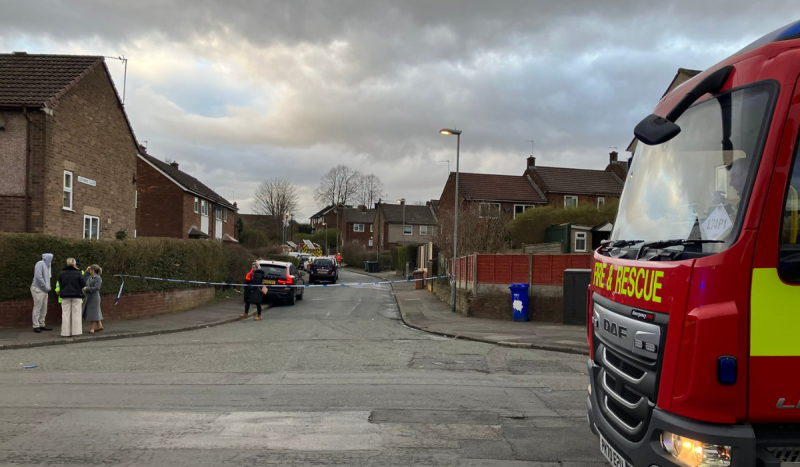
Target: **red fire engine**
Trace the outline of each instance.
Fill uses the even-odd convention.
[[[634,130],[640,142],[633,157],[611,239],[595,252],[588,302],[589,375],[588,417],[592,431],[600,437],[601,450],[614,467],[800,465],[800,201],[800,20],[764,37],[670,92]]]

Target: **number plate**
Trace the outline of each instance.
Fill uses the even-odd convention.
[[[612,467],[633,467],[631,464],[627,463],[605,439],[602,435],[599,435],[601,452],[606,458]]]
[[[272,280],[264,280],[263,279],[262,284],[268,285],[272,285],[276,284],[276,281]]]
[[[318,272],[323,273],[328,273],[328,270],[323,269],[319,269]]]

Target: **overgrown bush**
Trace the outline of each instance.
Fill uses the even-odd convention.
[[[389,252],[390,254],[390,261],[391,269],[398,270],[399,268],[399,248],[391,248]]]
[[[344,245],[341,250],[342,258],[343,262],[350,266],[356,267],[360,268],[364,266],[364,261],[376,261],[377,259],[376,252],[368,250],[358,244],[352,243]]]
[[[184,240],[160,238],[130,238],[123,240],[77,240],[30,234],[0,234],[0,270],[5,272],[4,280],[0,282],[0,300],[30,297],[30,289],[35,263],[41,259],[43,253],[54,254],[51,283],[54,287],[57,273],[64,268],[66,259],[72,257],[80,261],[82,268],[97,262],[103,269],[104,275],[103,293],[117,292],[121,283],[121,279],[112,275],[120,273],[164,278],[218,282],[222,282],[227,275],[228,263],[222,244],[214,241]],[[128,278],[125,282],[125,293],[144,291],[189,288],[194,285],[175,282],[165,282]]]
[[[595,204],[585,204],[575,207],[566,209],[559,207],[549,206],[540,208],[530,209],[518,216],[511,224],[511,235],[514,246],[518,247],[523,244],[530,244],[543,243],[545,239],[545,231],[549,226],[567,223],[593,226],[605,222],[615,222],[618,206],[618,201],[607,201],[599,210]]]
[[[299,259],[296,257],[285,255],[274,254],[272,255],[268,255],[262,259],[277,261],[293,263],[296,267],[299,266]]]
[[[240,244],[223,244],[227,262],[226,276],[224,281],[230,283],[243,283],[244,277],[250,269],[253,261],[256,257]]]
[[[240,235],[239,240],[242,245],[250,249],[267,247],[272,244],[276,243],[265,231],[250,227],[243,226]]]
[[[265,247],[255,248],[249,249],[250,253],[257,258],[265,259],[270,256],[275,255],[281,255],[281,248],[278,246],[269,246]]]

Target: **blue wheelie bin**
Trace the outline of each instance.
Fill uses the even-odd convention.
[[[511,299],[513,315],[513,321],[529,321],[529,284],[525,283],[512,283],[509,288],[511,291]]]

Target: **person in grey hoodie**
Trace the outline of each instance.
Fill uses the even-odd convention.
[[[34,332],[39,333],[43,331],[50,331],[53,329],[45,327],[45,320],[47,311],[48,297],[48,293],[51,289],[50,283],[51,273],[51,266],[53,255],[49,253],[44,253],[40,261],[35,264],[34,277],[31,286],[31,291],[34,303],[32,315],[33,319],[33,328]]]

